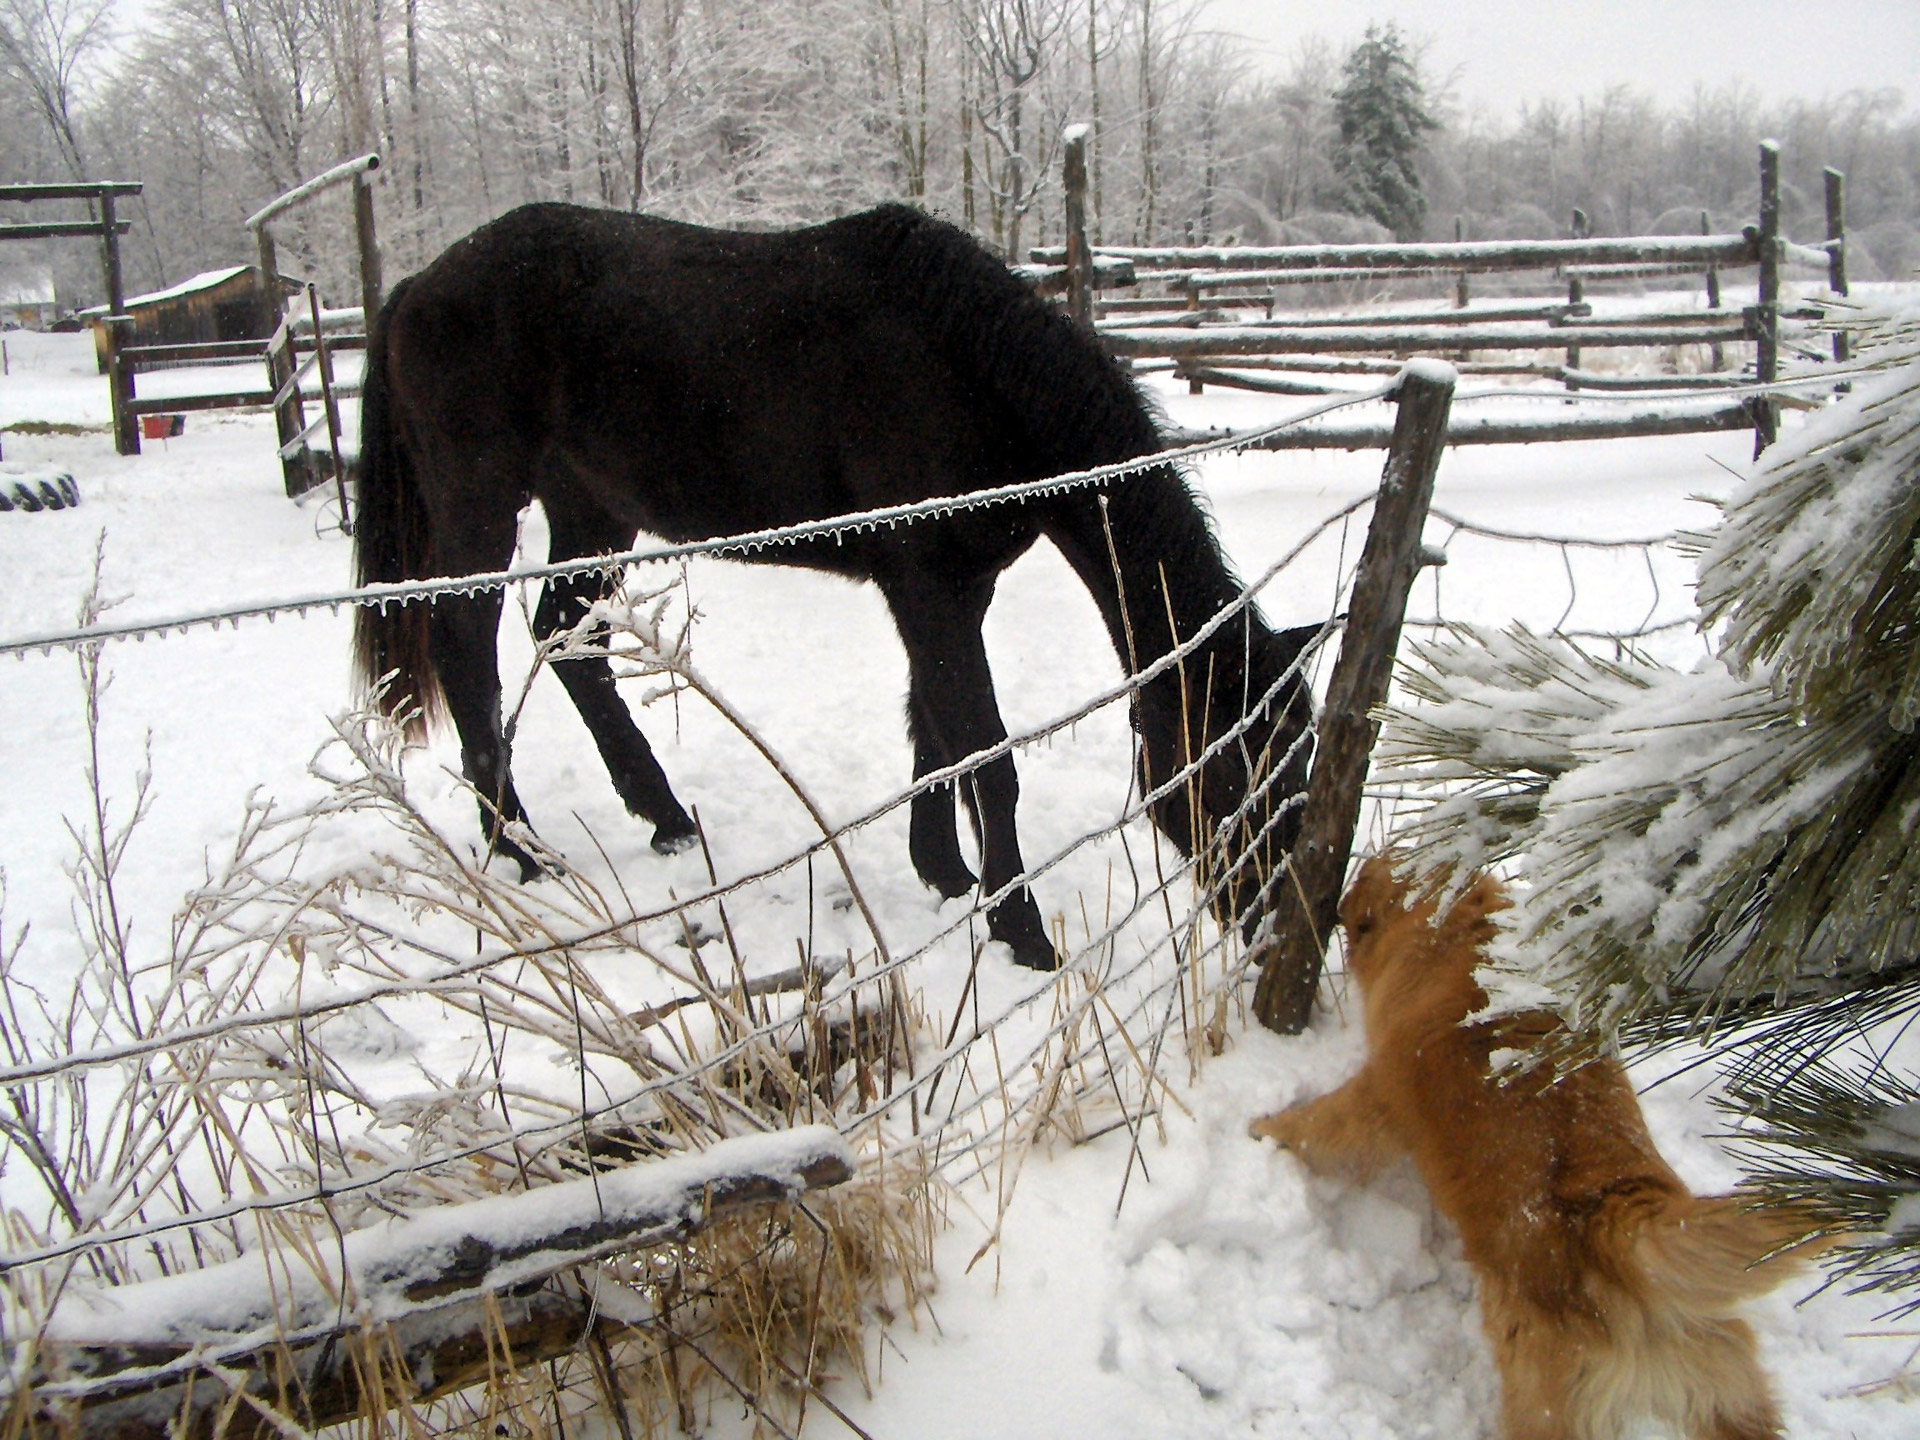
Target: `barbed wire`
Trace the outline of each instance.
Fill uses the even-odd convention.
[[[149,619],[71,628],[0,640],[0,655],[52,654],[110,641],[139,640],[256,619],[306,615],[309,611],[423,602],[450,595],[466,595],[536,581],[615,571],[636,565],[671,562],[701,556],[752,555],[762,550],[947,517],[976,509],[1055,495],[1249,445],[1333,411],[1393,396],[1399,384],[1397,376],[1377,388],[1316,403],[1267,426],[1155,452],[1126,461],[981,490],[698,541],[646,547],[500,571],[320,591]]]

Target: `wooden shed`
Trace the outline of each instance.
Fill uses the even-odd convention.
[[[279,306],[271,299],[258,266],[239,266],[201,273],[165,290],[128,298],[124,310],[134,321],[119,334],[122,345],[156,345],[269,338],[279,320]],[[104,305],[80,312],[92,326],[103,371],[105,366]],[[299,293],[299,282],[280,277],[284,296]]]

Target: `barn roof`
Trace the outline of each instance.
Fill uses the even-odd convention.
[[[162,304],[200,292],[213,289],[227,283],[251,268],[247,266],[235,266],[201,273],[165,289],[127,298],[125,305],[128,310],[142,306]],[[83,319],[106,315],[108,306],[99,305],[77,312]]]

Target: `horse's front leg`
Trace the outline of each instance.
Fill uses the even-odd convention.
[[[689,848],[698,840],[694,823],[674,794],[667,777],[620,695],[608,660],[598,655],[553,661],[553,669],[592,736],[614,786],[629,812],[650,822],[655,828],[650,844],[656,852],[669,855]],[[542,645],[554,635],[577,625],[588,613],[602,586],[590,575],[549,579],[535,612],[532,630]],[[552,551],[563,558],[581,552],[560,549],[562,537],[556,524]]]
[[[916,769],[920,769],[922,730],[931,756],[963,757],[998,745],[1007,735],[995,698],[980,627],[992,589],[990,580],[956,593],[923,580],[888,598],[908,653],[916,730]],[[1029,887],[1017,882],[1025,871],[1015,823],[1019,786],[1012,757],[1002,754],[955,781],[966,802],[981,849],[979,888],[986,896],[1006,892],[988,911],[989,936],[1009,946],[1018,965],[1051,971],[1063,963],[1047,932]],[[945,888],[922,867],[923,860],[950,881],[964,871],[952,825],[950,803],[930,792],[916,799],[911,830],[916,868],[938,888]]]

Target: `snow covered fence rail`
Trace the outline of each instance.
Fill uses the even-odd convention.
[[[657,1317],[604,1296],[590,1268],[609,1255],[690,1237],[721,1216],[755,1205],[795,1200],[852,1178],[856,1157],[834,1129],[812,1126],[719,1142],[708,1149],[525,1192],[473,1200],[373,1226],[312,1250],[313,1268],[276,1270],[264,1253],[131,1285],[74,1284],[65,1291],[31,1348],[29,1381],[40,1416],[86,1437],[176,1437],[218,1433],[230,1420],[239,1391],[279,1406],[287,1419],[312,1430],[353,1418],[382,1397],[368,1380],[389,1365],[417,1379],[415,1402],[470,1385],[504,1345],[523,1367],[568,1353],[603,1325],[644,1327]],[[366,1346],[387,1351],[386,1366],[367,1364]]]
[[[1827,240],[1817,245],[1796,245],[1781,233],[1778,142],[1761,144],[1758,222],[1732,234],[1709,234],[1704,210],[1701,236],[1589,237],[1583,213],[1575,211],[1574,237],[1562,240],[1466,241],[1447,243],[1276,246],[1092,247],[1083,230],[1070,230],[1065,246],[1032,250],[1030,259],[1066,276],[1072,313],[1092,315],[1103,266],[1127,266],[1164,287],[1162,296],[1104,301],[1111,316],[1098,326],[1114,354],[1136,361],[1170,360],[1196,393],[1208,384],[1306,394],[1299,382],[1277,384],[1235,374],[1230,358],[1376,354],[1403,360],[1423,355],[1465,359],[1474,351],[1565,350],[1566,364],[1556,374],[1569,391],[1581,388],[1584,350],[1703,347],[1712,354],[1712,374],[1689,377],[1692,388],[1735,388],[1750,378],[1767,387],[1778,379],[1784,322],[1807,315],[1782,307],[1782,267],[1794,265],[1822,270],[1832,296],[1846,296],[1844,176],[1827,171]],[[1431,276],[1457,276],[1454,307],[1395,314],[1293,315],[1275,324],[1278,285]],[[1764,392],[1741,406],[1708,411],[1655,405],[1642,410],[1643,430],[1618,415],[1601,427],[1522,425],[1480,427],[1479,443],[1517,443],[1736,428],[1753,427],[1763,447],[1777,433],[1778,407]],[[1705,273],[1708,305],[1705,311],[1628,313],[1597,320],[1585,293],[1588,282],[1678,271]],[[1547,272],[1566,281],[1564,306],[1470,305],[1469,274]],[[1722,308],[1719,279],[1723,267],[1757,270],[1755,304],[1744,309]],[[1753,344],[1752,376],[1723,370],[1728,342]],[[1065,179],[1069,214],[1086,177],[1070,167]],[[1069,275],[1068,254],[1090,255],[1092,263]],[[1265,323],[1247,324],[1244,311],[1265,310]],[[1845,341],[1835,338],[1832,358],[1845,362]]]

